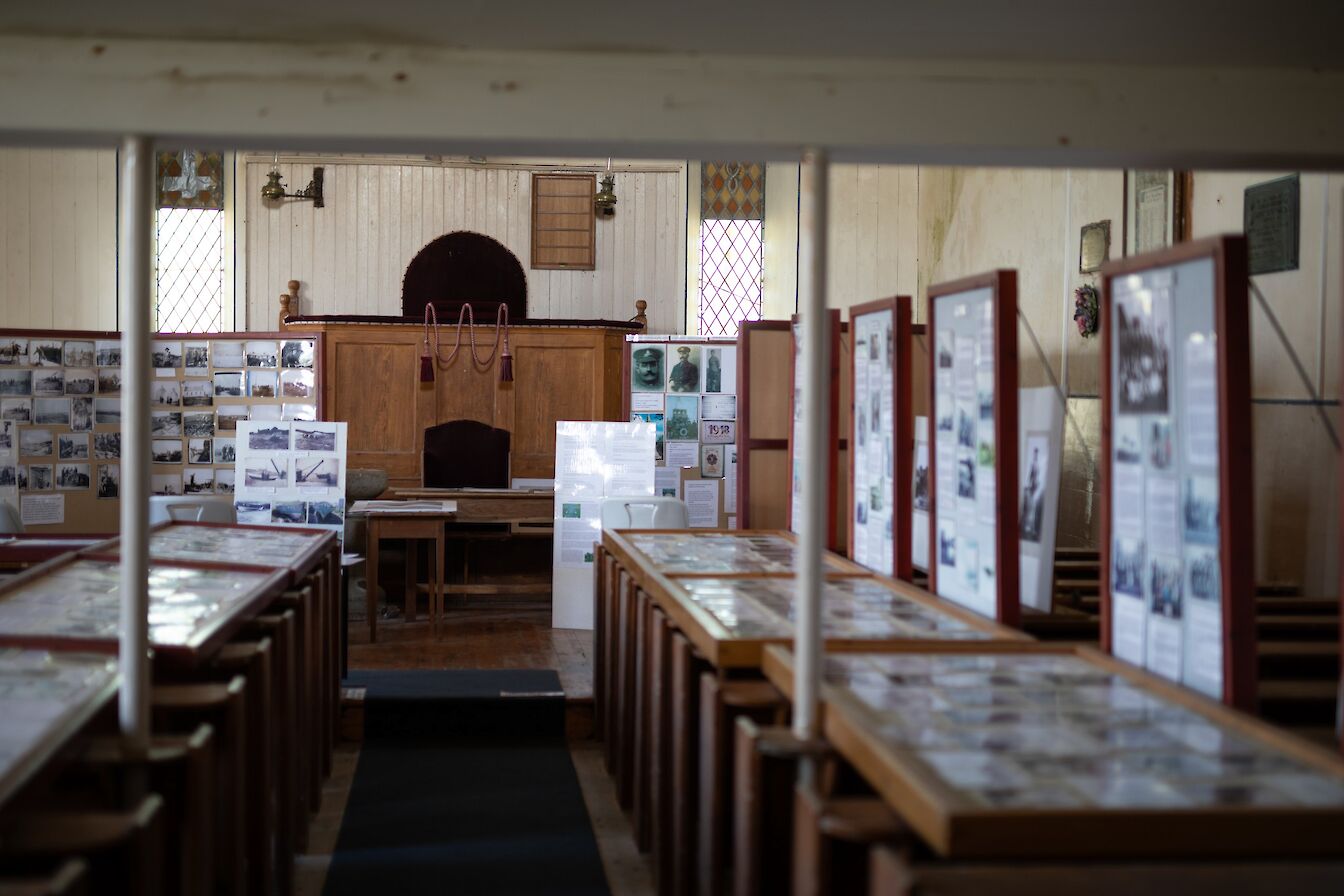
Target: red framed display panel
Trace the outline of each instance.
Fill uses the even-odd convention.
[[[908,582],[913,576],[910,530],[913,483],[913,454],[906,446],[913,446],[914,432],[911,395],[912,344],[911,301],[910,296],[897,296],[853,306],[849,310],[849,323],[852,337],[857,345],[859,318],[870,314],[890,314],[892,343],[888,348],[891,360],[892,414],[890,430],[892,450],[892,541],[891,574]],[[850,379],[849,487],[848,542],[850,559],[857,559],[857,515],[858,501],[856,470],[858,451],[857,428],[860,424],[860,398],[857,387],[858,365],[864,361],[856,349],[851,352]]]
[[[839,309],[828,309],[826,317],[828,325],[827,339],[830,347],[830,358],[828,367],[830,390],[826,465],[827,475],[827,549],[843,553],[840,522],[839,465],[839,451],[843,448],[840,424],[841,328]],[[796,417],[795,406],[799,374],[796,361],[799,350],[797,343],[797,327],[800,322],[799,315],[793,315],[790,322],[791,339],[788,440],[788,460],[789,480],[787,514],[787,529],[794,532],[793,507],[793,475],[796,438],[794,427]],[[849,510],[847,505],[844,510],[846,522]],[[816,468],[815,463],[809,463],[812,469]]]
[[[928,344],[929,485],[930,499],[929,526],[929,591],[944,597],[937,584],[940,561],[937,428],[938,422],[939,309],[963,294],[988,288],[990,292],[993,391],[994,479],[997,498],[994,535],[995,567],[994,619],[1004,625],[1019,627],[1021,616],[1019,593],[1019,532],[1016,497],[1018,493],[1018,357],[1016,331],[1017,323],[1017,272],[1006,268],[928,287]]]
[[[792,347],[790,322],[785,320],[742,321],[739,329],[737,358],[738,418],[737,444],[738,454],[737,508],[739,529],[783,528],[787,526],[789,487],[788,463],[791,410],[791,393],[785,397],[768,379],[757,383],[752,374],[753,366],[760,365],[764,371],[777,372],[779,364],[790,363]]]
[[[1222,703],[1247,711],[1256,709],[1257,648],[1254,595],[1253,494],[1248,485],[1253,476],[1250,398],[1250,350],[1247,245],[1243,236],[1219,236],[1108,263],[1102,267],[1101,328],[1101,399],[1102,403],[1100,576],[1102,649],[1114,655],[1115,610],[1112,593],[1114,520],[1113,413],[1117,401],[1111,368],[1115,351],[1114,281],[1118,278],[1172,269],[1184,264],[1207,259],[1212,262],[1212,304],[1216,381],[1218,479],[1218,538],[1220,582]],[[1183,392],[1186,384],[1168,377],[1168,393]],[[1145,592],[1145,608],[1151,606]]]

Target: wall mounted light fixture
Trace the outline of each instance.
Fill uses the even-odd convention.
[[[278,154],[277,152],[271,170],[267,176],[267,183],[260,189],[264,202],[277,203],[285,199],[312,200],[315,208],[324,208],[323,184],[324,180],[324,168],[314,167],[312,181],[299,193],[289,193],[281,182],[281,175],[278,168]]]
[[[594,204],[597,215],[601,217],[609,217],[614,216],[615,206],[618,200],[614,192],[614,176],[611,170],[611,161],[609,157],[606,174],[601,181],[601,187],[594,197]]]

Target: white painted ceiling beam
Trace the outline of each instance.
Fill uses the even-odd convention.
[[[578,52],[472,51],[411,47],[0,36],[0,143],[112,145],[124,133],[155,133],[161,140],[226,148],[516,155],[584,154],[667,159],[730,155],[797,159],[803,145],[826,145],[832,160],[954,164],[1341,169],[1344,160],[1344,72],[1322,70],[1051,64]]]

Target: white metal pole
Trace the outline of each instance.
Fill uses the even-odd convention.
[[[821,654],[820,617],[822,582],[822,561],[826,540],[826,486],[828,478],[824,460],[828,455],[829,390],[828,386],[829,350],[826,332],[827,159],[823,150],[811,148],[804,151],[800,177],[799,243],[799,308],[803,359],[802,382],[802,440],[801,513],[796,593],[794,733],[800,740],[810,740],[818,734],[817,711]],[[804,762],[805,775],[810,764]]]
[[[122,677],[119,716],[126,749],[133,755],[142,754],[148,749],[150,669],[148,649],[148,498],[150,490],[149,396],[150,382],[152,199],[154,163],[151,140],[144,137],[125,137],[120,145],[118,267],[122,365],[121,413],[122,435],[120,498],[121,560],[120,564],[121,612],[120,668]]]

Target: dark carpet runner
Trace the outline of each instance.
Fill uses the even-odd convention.
[[[372,671],[351,673],[345,685],[366,688],[364,737],[350,796],[324,890],[328,896],[380,896],[384,894],[609,894],[589,818],[564,738],[564,702],[557,673],[548,670],[454,671]]]

